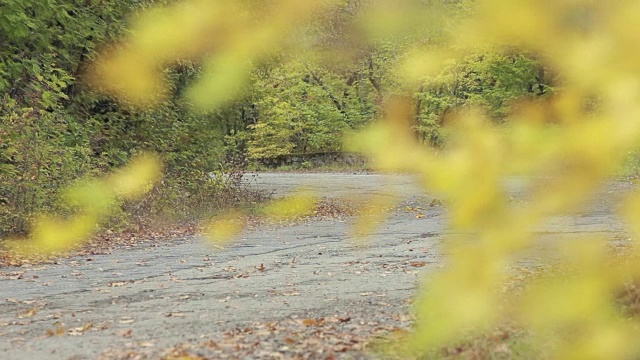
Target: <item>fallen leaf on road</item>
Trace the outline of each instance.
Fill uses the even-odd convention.
[[[18,318],[27,318],[32,317],[37,314],[40,309],[36,307],[29,309],[23,313],[19,315],[18,314]]]
[[[185,313],[177,312],[171,312],[164,315],[167,317],[185,317],[186,315]]]
[[[63,326],[59,324],[58,324],[56,328],[54,329],[48,329],[46,332],[46,336],[50,337],[55,336],[61,336],[65,334],[65,330]]]
[[[0,277],[3,278],[11,280],[22,279],[23,277],[24,272],[14,272],[10,273],[0,273]]]
[[[418,262],[412,262],[409,264],[413,267],[423,267],[427,265],[427,263],[425,262],[420,261]]]
[[[302,324],[306,326],[321,326],[325,323],[325,319],[323,318],[314,319],[310,318],[308,318],[302,320]]]
[[[176,350],[174,351],[173,351],[169,354],[163,357],[162,360],[206,360],[206,358],[202,357],[203,356],[190,354],[186,351],[182,351]]]
[[[204,345],[202,346],[214,349],[218,349],[219,347],[219,346],[216,341],[210,340],[202,344]]]

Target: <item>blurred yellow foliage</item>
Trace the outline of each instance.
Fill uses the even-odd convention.
[[[93,179],[81,181],[63,192],[63,200],[76,210],[76,214],[69,217],[58,217],[51,215],[40,215],[35,219],[32,231],[27,239],[15,239],[7,241],[8,248],[18,257],[27,257],[33,255],[45,255],[72,250],[86,241],[98,230],[99,224],[110,216],[115,207],[123,200],[137,198],[151,189],[155,181],[160,177],[161,167],[159,159],[152,155],[144,154],[134,158],[126,167],[101,179]]]
[[[457,19],[437,42],[422,41],[420,35],[431,23],[422,19],[442,20],[434,10],[426,12],[421,0],[377,0],[360,25],[366,40],[414,37],[416,45],[409,49],[396,69],[406,89],[429,80],[444,67],[479,49],[500,53],[517,51],[532,54],[559,77],[557,94],[543,99],[523,99],[502,125],[493,123],[478,110],[461,111],[449,120],[452,130],[446,149],[435,151],[418,143],[410,128],[410,101],[395,97],[387,103],[386,117],[351,139],[346,146],[370,155],[379,170],[416,172],[426,189],[447,200],[453,233],[460,234],[447,240],[447,253],[451,254],[445,268],[430,276],[418,299],[416,329],[407,344],[411,350],[424,351],[445,344],[462,334],[490,329],[507,318],[532,331],[545,344],[553,343],[548,356],[559,359],[619,359],[640,357],[639,323],[625,318],[614,306],[615,292],[626,282],[640,276],[639,265],[608,256],[606,240],[586,238],[571,242],[570,248],[558,243],[556,253],[567,272],[538,280],[520,296],[500,293],[515,260],[535,245],[534,230],[556,215],[580,211],[594,193],[612,176],[624,157],[640,144],[640,2],[629,0],[594,1],[582,0],[480,0],[467,2],[468,17]],[[162,67],[180,57],[203,59],[207,72],[190,93],[191,100],[202,107],[218,105],[233,97],[248,78],[248,70],[258,59],[274,54],[294,40],[289,34],[332,1],[272,1],[260,8],[260,1],[221,2],[193,0],[152,11],[136,21],[131,39],[120,50],[107,53],[94,69],[98,85],[112,92],[145,104],[151,102],[163,86],[159,77]],[[265,214],[275,219],[310,210],[312,200],[299,194],[290,199],[277,202],[264,209]],[[502,181],[513,174],[526,177],[530,194],[525,203],[510,203]],[[625,201],[623,215],[635,237],[640,236],[640,195],[635,194]],[[211,233],[214,238],[226,239],[240,229],[231,217],[218,218]],[[357,223],[356,233],[366,232],[376,219]]]
[[[418,301],[416,331],[409,342],[411,349],[423,350],[448,343],[461,334],[479,332],[495,326],[508,315],[550,343],[550,335],[557,345],[549,352],[551,358],[600,359],[634,358],[639,355],[638,324],[627,319],[615,308],[615,294],[626,282],[640,275],[638,265],[609,258],[605,239],[584,239],[566,244],[557,244],[561,263],[569,268],[567,275],[543,280],[528,289],[519,299],[505,300],[498,290],[505,281],[515,260],[534,245],[533,231],[552,216],[579,211],[614,173],[626,153],[635,149],[640,138],[639,95],[640,42],[629,40],[640,22],[637,2],[628,1],[597,2],[587,1],[510,1],[488,0],[477,2],[477,11],[455,31],[443,52],[458,58],[480,46],[490,47],[499,52],[517,48],[537,54],[562,78],[559,94],[549,99],[524,101],[503,125],[494,125],[475,111],[468,111],[451,120],[454,129],[447,150],[438,153],[423,151],[417,141],[407,134],[399,136],[396,127],[398,120],[391,116],[359,136],[352,145],[369,153],[381,170],[401,170],[417,172],[426,187],[448,200],[453,231],[465,231],[448,242],[450,258],[447,268],[431,277]],[[501,182],[510,174],[526,175],[530,182],[528,203],[510,203]],[[412,77],[431,75],[434,65],[416,66],[420,61],[410,59],[399,66]],[[626,203],[624,215],[637,236],[638,198],[634,194]],[[587,112],[586,103],[596,98],[599,105]]]
[[[205,227],[204,234],[206,239],[217,245],[224,245],[230,241],[241,232],[246,224],[243,214],[237,211],[230,211],[213,217]]]
[[[105,178],[105,182],[116,196],[127,199],[138,198],[148,192],[153,185],[154,181],[158,179],[161,173],[161,162],[157,157],[147,154],[143,154],[132,159],[128,165],[111,175]]]
[[[367,199],[366,203],[359,206],[359,214],[351,226],[351,235],[357,239],[362,240],[366,240],[368,236],[372,234],[382,226],[387,218],[387,212],[395,206],[398,200],[396,197],[385,194],[377,196]]]
[[[296,26],[309,20],[316,10],[328,5],[332,1],[225,1],[191,0],[153,9],[134,19],[131,31],[133,35],[127,43],[115,45],[105,51],[96,63],[90,74],[94,85],[99,88],[136,104],[145,106],[155,104],[166,95],[166,87],[161,74],[164,67],[180,59],[191,59],[204,61],[206,73],[189,91],[188,97],[194,105],[205,108],[219,105],[235,97],[248,79],[250,67],[267,56],[276,54],[291,42],[291,33]]]
[[[285,198],[274,201],[261,209],[259,210],[268,219],[274,221],[285,221],[312,214],[315,209],[317,198],[313,193],[304,189],[301,189],[294,192]]]
[[[313,215],[317,201],[317,197],[310,191],[302,189],[293,192],[286,197],[272,201],[272,202],[258,209],[258,214],[268,221],[275,222],[291,221],[304,216]],[[243,212],[239,210],[235,210],[225,212],[215,216],[204,225],[204,237],[215,245],[224,245],[240,234],[247,224],[247,215]]]

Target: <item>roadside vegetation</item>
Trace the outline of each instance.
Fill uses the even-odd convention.
[[[153,108],[140,108],[131,101],[100,92],[100,86],[88,86],[89,71],[98,57],[98,50],[129,33],[131,20],[156,2],[122,1],[97,1],[79,2],[59,0],[36,3],[20,0],[11,0],[2,5],[3,18],[0,25],[4,45],[0,53],[0,107],[0,234],[6,237],[26,234],[38,212],[69,214],[74,212],[56,196],[60,190],[81,179],[106,173],[124,165],[136,154],[149,151],[160,156],[164,169],[162,178],[148,196],[134,203],[125,203],[105,226],[118,228],[139,217],[189,219],[235,204],[247,189],[240,189],[238,177],[246,168],[260,169],[277,157],[344,151],[343,135],[360,129],[382,115],[382,104],[390,94],[401,91],[401,81],[392,70],[412,42],[380,41],[370,48],[343,54],[349,60],[338,63],[307,56],[309,52],[326,52],[327,58],[350,46],[343,34],[361,11],[356,3],[336,4],[326,11],[321,20],[307,23],[303,30],[312,36],[294,49],[272,56],[250,71],[246,86],[237,96],[212,110],[197,111],[184,96],[190,85],[203,78],[203,64],[187,58],[173,62],[162,71],[170,95],[158,101]],[[450,66],[433,82],[419,86],[410,94],[415,100],[413,127],[422,144],[441,145],[445,138],[440,126],[447,114],[465,105],[481,105],[501,120],[512,100],[528,95],[541,96],[550,92],[552,79],[532,57],[517,53],[506,55],[478,52]],[[284,169],[307,170],[312,168],[359,169],[361,166],[333,164],[317,166],[304,161],[297,164],[279,166]],[[456,5],[447,10],[457,14],[461,11]]]

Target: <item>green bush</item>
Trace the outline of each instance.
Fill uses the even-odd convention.
[[[43,211],[58,212],[68,211],[56,201],[56,193],[63,186],[91,172],[92,163],[88,149],[84,144],[73,137],[72,128],[62,114],[29,108],[21,108],[13,101],[6,96],[0,105],[2,111],[0,131],[0,200],[3,205],[0,209],[0,234],[25,233],[35,213]]]

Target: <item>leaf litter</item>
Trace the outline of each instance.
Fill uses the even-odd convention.
[[[194,236],[201,233],[202,229],[199,221],[185,221],[180,223],[168,223],[150,222],[135,224],[124,230],[116,232],[109,230],[102,231],[96,235],[88,242],[78,249],[68,253],[58,252],[51,253],[47,256],[41,255],[36,255],[25,258],[19,258],[12,255],[7,249],[0,247],[0,268],[7,267],[32,267],[39,264],[60,264],[60,259],[82,256],[86,257],[86,261],[93,261],[92,255],[103,255],[112,253],[114,249],[126,247],[149,246],[157,246]],[[312,210],[303,216],[293,218],[281,221],[269,221],[255,214],[245,215],[248,229],[254,229],[266,226],[290,226],[312,221],[320,221],[336,219],[343,220],[358,215],[358,209],[347,201],[325,197],[318,200]],[[0,277],[21,278],[22,272],[0,273]],[[140,266],[147,265],[141,262]]]

